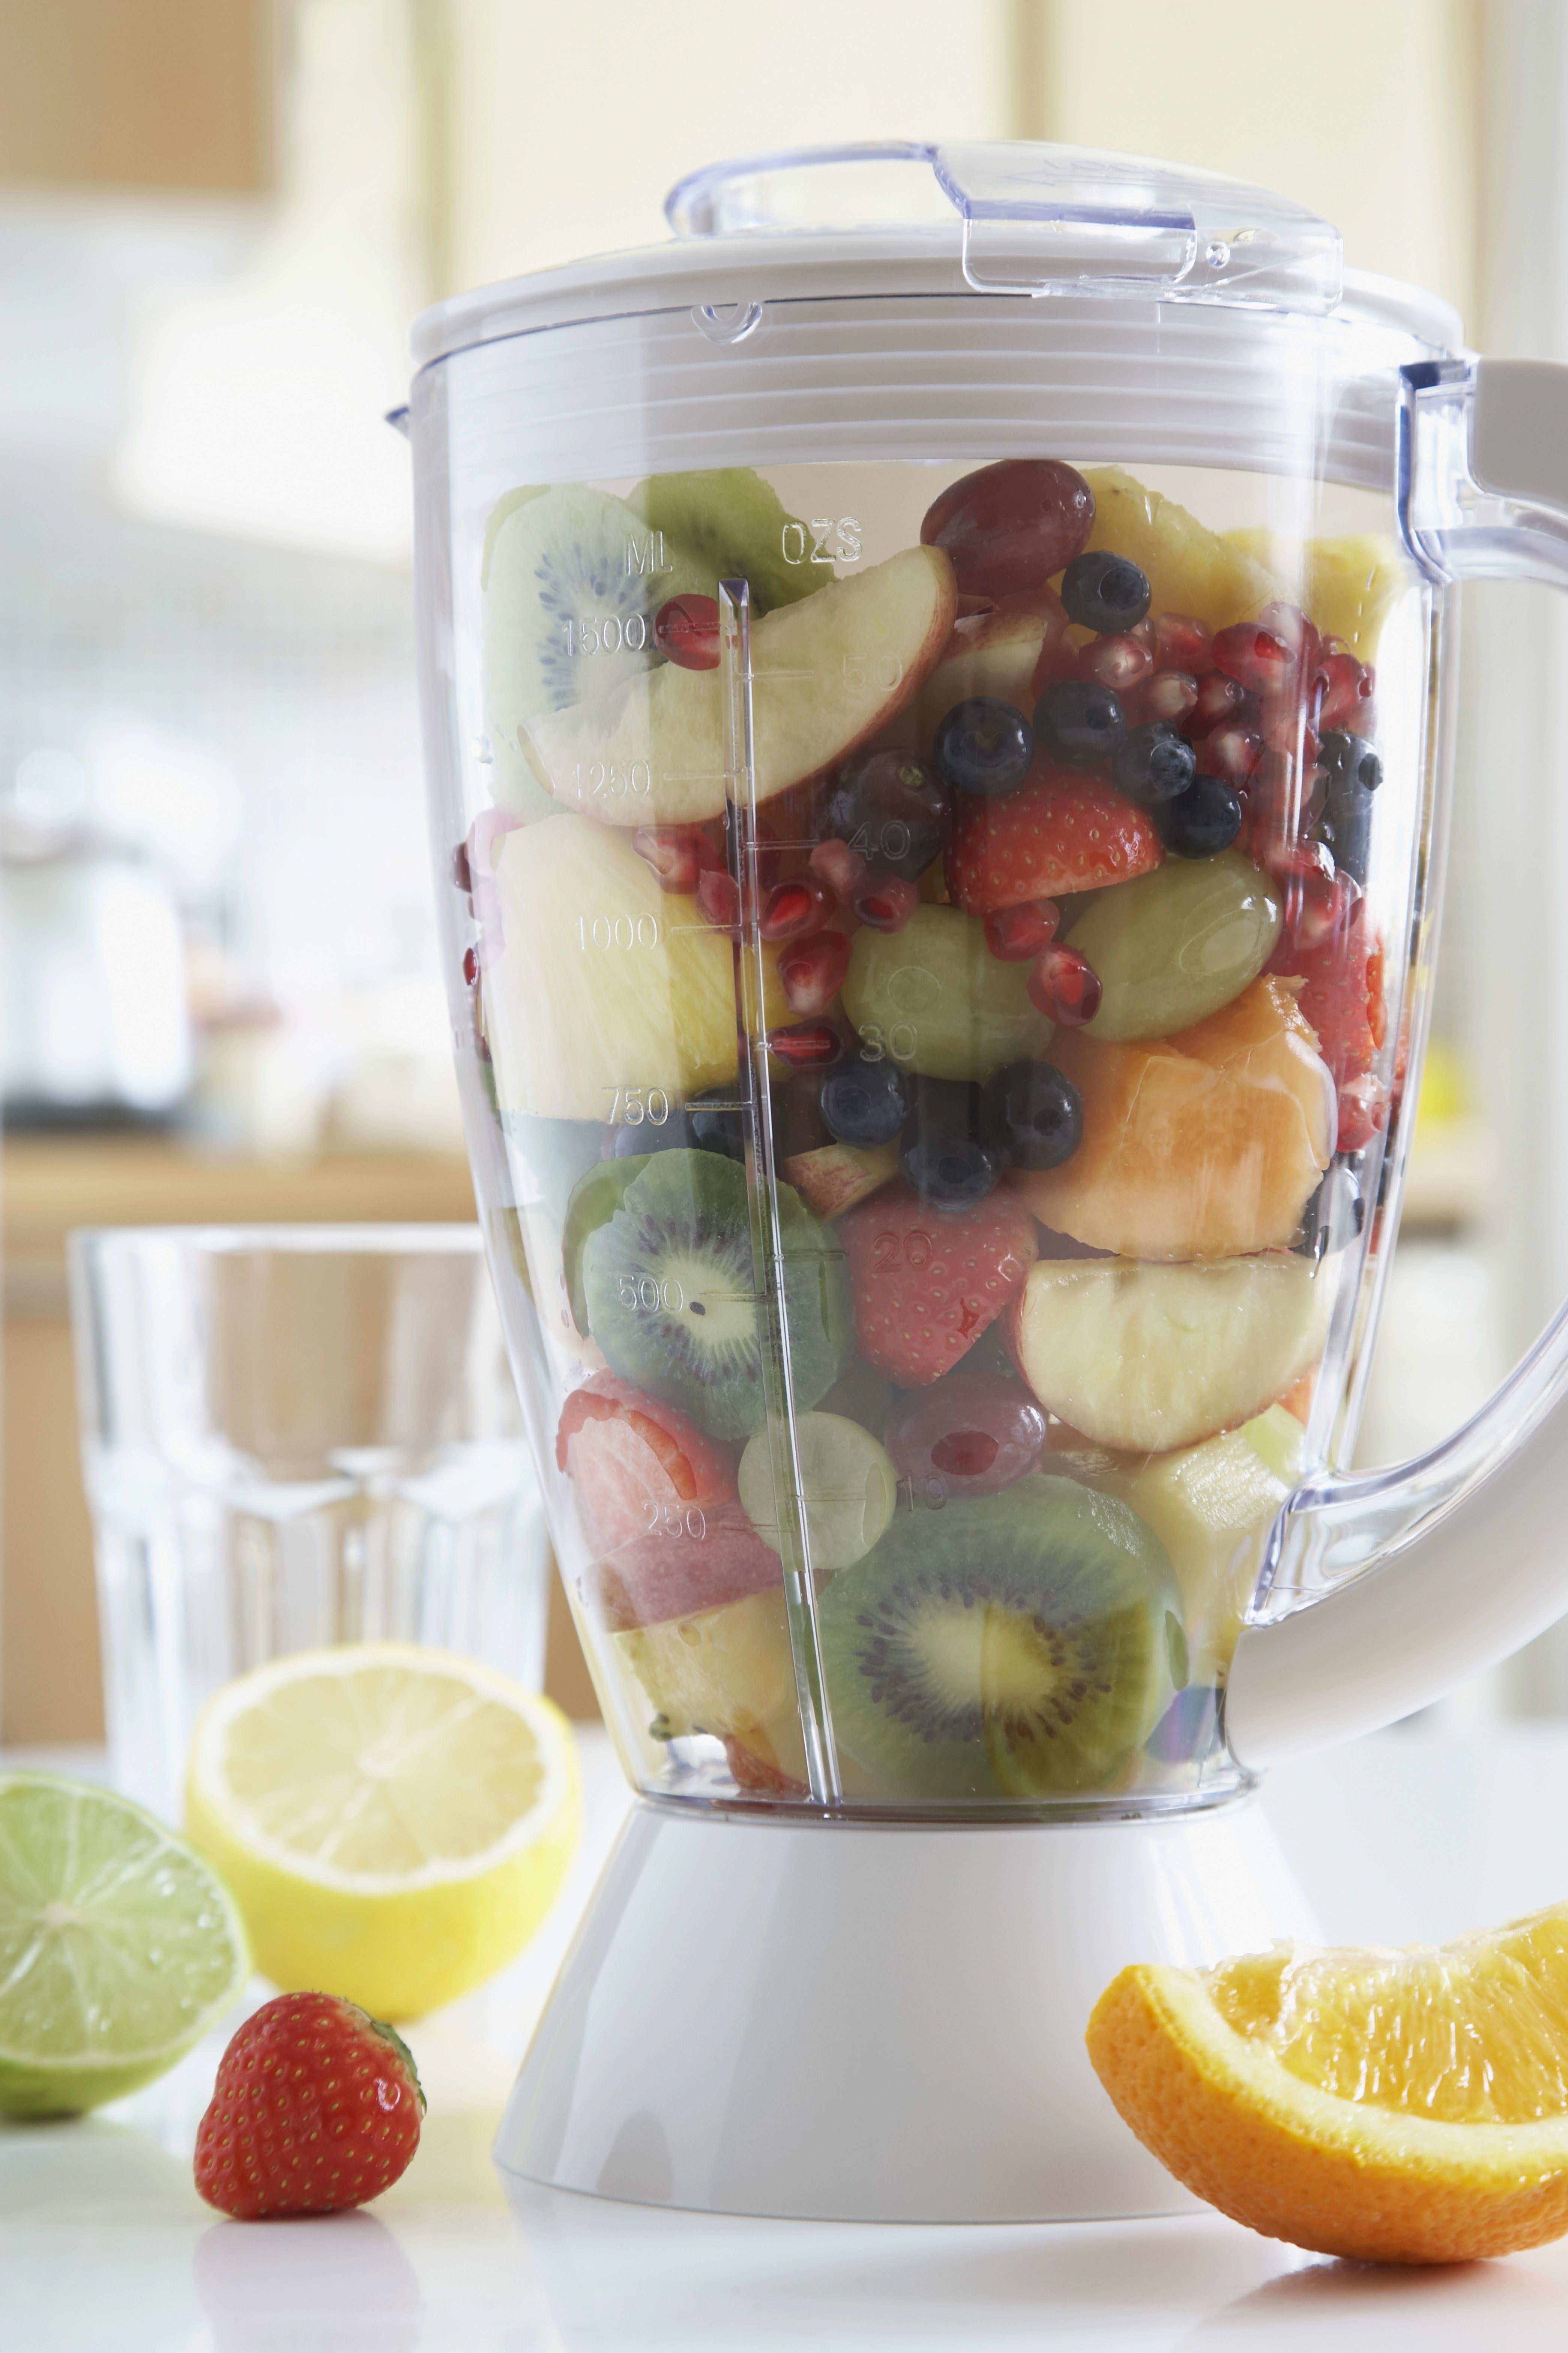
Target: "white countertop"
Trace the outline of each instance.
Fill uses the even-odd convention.
[[[944,2228],[761,2222],[639,2209],[559,2192],[505,2192],[488,2155],[503,2099],[570,1933],[625,1810],[626,1796],[602,1734],[583,1741],[588,1823],[563,1904],[529,1952],[496,1983],[409,2033],[431,2103],[418,2154],[405,2179],[365,2211],[301,2222],[240,2224],[220,2221],[195,2195],[189,2158],[226,2028],[159,2084],[87,2120],[0,2129],[0,2343],[7,2353],[1021,2353],[1081,2346],[1096,2353],[1334,2344],[1335,2353],[1560,2349],[1568,2337],[1568,2244],[1462,2271],[1405,2274],[1330,2263],[1261,2239],[1215,2215],[1135,2223]],[[1364,1942],[1444,1937],[1568,1894],[1568,1726],[1489,1725],[1468,1736],[1395,1731],[1278,1774],[1268,1800],[1279,1834],[1330,1938]]]

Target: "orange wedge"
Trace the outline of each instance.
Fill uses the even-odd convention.
[[[1568,2232],[1568,1904],[1440,1947],[1327,1949],[1282,1946],[1200,1971],[1152,1965],[1127,1968],[1100,1998],[1087,2029],[1089,2057],[1116,2107],[1139,2137],[1186,2187],[1241,2223],[1303,2248],[1361,2260],[1415,2264],[1463,2262],[1536,2246]]]

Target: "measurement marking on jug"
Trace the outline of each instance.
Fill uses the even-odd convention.
[[[678,1538],[685,1536],[696,1541],[705,1540],[708,1530],[705,1513],[698,1505],[682,1510],[679,1506],[649,1501],[647,1506],[647,1533],[660,1534]]]
[[[651,763],[638,760],[622,767],[611,762],[574,763],[571,772],[571,797],[580,801],[585,797],[617,799],[645,797],[652,791]]]
[[[587,658],[598,653],[639,652],[648,648],[651,637],[650,626],[645,614],[636,613],[624,617],[616,614],[567,617],[562,624],[565,635],[566,651],[569,658]]]
[[[670,1115],[670,1105],[668,1094],[660,1088],[615,1089],[609,1121],[610,1124],[635,1127],[647,1124],[659,1128],[667,1124]]]
[[[679,1281],[672,1277],[662,1281],[649,1273],[637,1277],[622,1273],[617,1279],[617,1293],[622,1306],[649,1314],[659,1312],[678,1312],[686,1306],[686,1295]],[[702,1312],[699,1303],[693,1302],[694,1312]]]
[[[644,541],[633,536],[626,540],[625,549],[626,576],[656,577],[673,569],[666,558],[665,542],[662,531],[654,531]]]
[[[792,565],[811,565],[830,566],[836,563],[852,564],[859,561],[862,551],[861,525],[858,518],[845,515],[836,521],[832,518],[813,518],[808,525],[796,522],[784,524],[781,535],[781,550],[784,561]],[[837,543],[830,552],[826,546],[830,537]]]
[[[591,947],[602,950],[656,947],[660,942],[661,927],[658,917],[645,913],[635,919],[624,913],[613,919],[603,914],[591,918],[582,915],[576,918],[580,950],[585,951]]]

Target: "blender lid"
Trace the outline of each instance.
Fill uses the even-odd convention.
[[[1446,351],[1463,342],[1458,314],[1438,298],[1393,280],[1344,270],[1338,230],[1289,199],[1219,174],[1148,159],[1037,142],[884,142],[798,149],[709,165],[679,182],[665,203],[673,241],[576,263],[461,294],[422,313],[410,339],[416,367],[469,346],[554,326],[634,313],[691,308],[716,341],[740,340],[765,302],[897,295],[1091,296],[1253,309],[1380,324]]]

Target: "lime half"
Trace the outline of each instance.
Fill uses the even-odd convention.
[[[29,2116],[78,2113],[125,2094],[169,2069],[239,1996],[251,1968],[244,1930],[233,1901],[211,1869],[186,1844],[139,1807],[100,1788],[39,1772],[0,1773],[0,2115]]]

